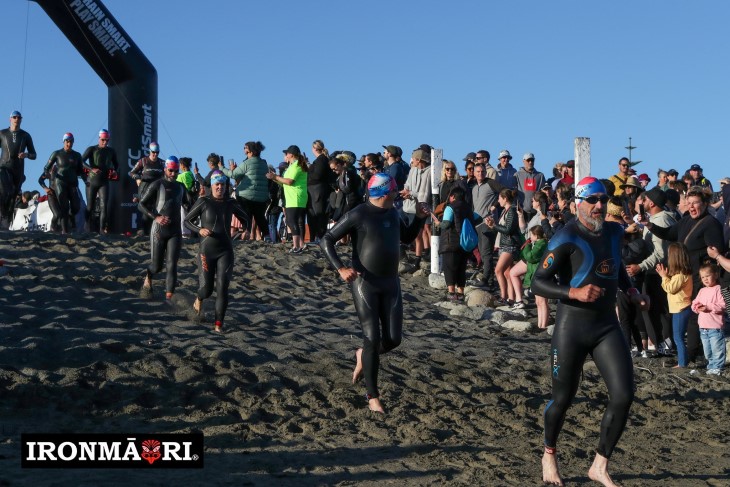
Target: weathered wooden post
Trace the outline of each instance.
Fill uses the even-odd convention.
[[[583,178],[591,175],[590,143],[590,138],[586,137],[576,137],[574,143],[575,148],[574,151],[575,166],[574,171],[575,184],[577,185],[579,181]]]
[[[432,211],[439,202],[439,184],[441,177],[441,172],[443,161],[443,149],[431,149],[431,172],[432,206]],[[431,274],[440,274],[441,268],[439,254],[439,233],[435,228],[435,224],[432,223],[431,250]]]

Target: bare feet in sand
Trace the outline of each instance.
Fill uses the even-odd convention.
[[[166,299],[168,300],[172,299],[173,293],[171,292],[166,292]]]
[[[384,414],[384,410],[379,398],[372,398],[368,400],[370,410],[377,413]]]
[[[564,483],[559,473],[557,458],[556,454],[545,452],[542,459],[543,477],[543,484],[549,485],[564,486]]]
[[[219,320],[215,322],[214,331],[218,333],[222,333],[222,324]]]
[[[196,299],[193,304],[193,308],[196,314],[199,315],[201,314],[202,306],[202,301],[198,298],[196,296]]]
[[[151,278],[149,274],[147,274],[144,280],[142,288],[146,291],[149,292],[151,292]]]
[[[588,475],[590,479],[601,484],[606,487],[619,487],[619,485],[613,482],[607,470],[608,459],[599,454],[596,454],[593,464],[589,470]]]
[[[362,365],[362,355],[363,349],[361,348],[355,352],[356,358],[356,365],[353,372],[352,379],[352,383],[354,384],[361,378],[363,366]]]

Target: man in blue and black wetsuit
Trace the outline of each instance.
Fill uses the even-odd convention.
[[[88,147],[82,156],[83,168],[89,172],[86,180],[87,186],[87,204],[88,208],[87,217],[91,231],[91,223],[97,204],[100,212],[99,227],[99,233],[107,233],[109,180],[116,177],[119,166],[115,150],[108,145],[110,137],[109,131],[102,129],[99,133],[98,145]]]
[[[648,298],[642,295],[634,288],[621,262],[620,247],[624,230],[617,223],[604,222],[608,198],[603,184],[592,176],[581,180],[576,189],[577,217],[565,225],[551,240],[533,279],[532,290],[536,295],[559,300],[550,354],[550,367],[552,378],[552,398],[545,408],[545,450],[542,461],[544,483],[563,486],[558,469],[556,450],[557,439],[563,424],[566,413],[577,391],[585,359],[590,353],[607,386],[610,400],[601,422],[600,439],[593,464],[588,473],[591,479],[609,487],[615,486],[607,471],[608,460],[624,429],[634,394],[633,366],[628,345],[620,327],[615,310],[617,292],[626,292],[634,303],[648,309]],[[558,284],[553,280],[557,274]]]
[[[403,309],[398,269],[401,243],[409,243],[416,238],[429,214],[428,206],[424,202],[417,205],[416,216],[408,226],[393,206],[398,193],[396,181],[385,173],[376,173],[370,179],[368,185],[369,200],[348,212],[325,234],[320,244],[326,257],[345,282],[352,284],[352,293],[356,310],[363,329],[363,347],[356,351],[356,365],[353,375],[353,383],[363,374],[367,392],[366,396],[370,410],[380,413],[384,412],[379,396],[377,381],[379,365],[379,356],[399,346],[402,338]],[[353,245],[352,258],[352,267],[345,266],[335,250],[335,243],[348,234],[352,236]]]
[[[73,150],[74,138],[73,134],[69,132],[63,135],[63,148],[55,151],[50,156],[38,181],[49,197],[49,205],[55,199],[58,215],[53,214],[59,221],[62,233],[68,233],[72,227],[73,220],[80,208],[80,203],[78,193],[78,178],[83,172],[82,167],[81,154]],[[44,184],[46,179],[50,181],[49,185]]]
[[[19,111],[12,111],[10,118],[10,128],[0,130],[0,145],[1,149],[0,160],[0,229],[7,229],[13,218],[13,210],[17,196],[22,193],[22,185],[25,179],[24,170],[25,159],[35,160],[37,155],[30,134],[20,128],[22,117]]]

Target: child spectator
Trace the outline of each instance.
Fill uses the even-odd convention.
[[[690,258],[687,249],[682,242],[673,242],[668,247],[667,268],[660,262],[655,267],[657,272],[662,278],[661,284],[662,288],[667,294],[668,307],[672,317],[673,338],[677,351],[678,364],[674,367],[681,368],[687,367],[687,349],[684,341],[691,310],[692,284]]]
[[[543,254],[547,246],[548,241],[545,237],[543,228],[539,225],[535,225],[530,230],[530,237],[523,246],[521,252],[521,260],[514,265],[510,271],[510,277],[515,293],[515,302],[512,309],[524,309],[524,304],[522,300],[523,294],[523,284],[525,289],[530,288],[533,275],[542,259]],[[546,299],[540,296],[536,296],[536,302],[538,313],[538,328],[547,328],[548,310],[548,304]]]
[[[699,272],[701,281],[704,286],[693,301],[691,307],[694,312],[698,314],[698,322],[700,330],[700,335],[707,363],[706,375],[721,375],[725,361],[725,338],[722,330],[725,305],[718,282],[719,270],[715,264],[702,264]]]

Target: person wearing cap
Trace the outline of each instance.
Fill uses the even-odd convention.
[[[726,241],[724,240],[722,224],[708,213],[709,196],[702,188],[692,187],[687,191],[684,201],[680,201],[680,212],[685,203],[688,211],[674,224],[670,226],[661,226],[650,221],[646,218],[642,221],[652,234],[669,241],[681,242],[686,246],[689,253],[693,279],[693,285],[692,300],[703,286],[699,274],[700,267],[708,257],[707,248],[711,246],[724,253],[726,247]],[[687,347],[688,361],[693,362],[697,358],[702,356],[697,315],[693,313],[690,317],[687,329]]]
[[[659,353],[663,354],[672,348],[672,335],[671,320],[667,303],[666,294],[661,285],[661,277],[656,271],[657,264],[665,262],[670,242],[662,239],[652,233],[648,228],[644,225],[642,238],[647,248],[650,253],[639,263],[626,265],[627,274],[638,282],[643,282],[644,288],[650,299],[650,304],[648,314],[651,326],[647,326],[647,333]],[[669,227],[677,222],[670,212],[663,210],[666,203],[666,193],[657,188],[653,188],[649,191],[640,194],[636,201],[636,212],[640,214],[640,205],[643,205],[643,209],[650,222],[665,227]]]
[[[163,162],[159,157],[160,148],[158,142],[151,142],[148,150],[148,154],[139,159],[135,165],[128,173],[129,177],[135,180],[138,187],[137,196],[134,201],[140,201],[146,190],[151,183],[163,177],[165,171],[163,166]],[[152,220],[146,217],[144,213],[142,215],[144,235],[149,235],[152,224]]]
[[[375,173],[368,183],[369,200],[345,214],[326,234],[320,244],[325,257],[343,280],[350,284],[356,311],[363,330],[363,346],[355,351],[356,365],[352,375],[353,384],[362,377],[365,383],[369,410],[384,414],[378,387],[378,377],[380,356],[398,347],[402,339],[403,307],[399,275],[400,243],[408,244],[417,237],[429,213],[428,204],[417,203],[415,217],[408,225],[394,208],[394,203],[398,193],[396,182],[387,173]],[[346,266],[337,254],[335,244],[348,234],[353,237],[351,264]]]
[[[12,222],[14,205],[17,197],[22,193],[22,185],[25,180],[24,169],[26,159],[35,160],[37,156],[33,143],[31,135],[20,128],[23,116],[17,111],[13,111],[10,116],[9,128],[0,130],[0,194],[3,198],[0,202],[0,229],[7,229]]]
[[[305,250],[304,243],[305,232],[304,223],[306,212],[308,195],[307,191],[308,165],[298,146],[291,145],[283,151],[288,166],[282,177],[271,172],[267,173],[267,178],[283,186],[285,205],[285,216],[288,229],[292,236],[292,247],[289,252],[293,254],[300,254]]]
[[[571,188],[573,188],[575,183],[574,175],[574,171],[575,161],[573,160],[569,160],[565,163],[564,168],[560,182],[561,182]]]
[[[475,161],[476,153],[470,151],[463,159],[465,162],[465,175],[461,177],[465,182],[470,192],[476,182],[476,178],[475,180],[474,173]]]
[[[221,156],[215,153],[211,153],[207,156],[206,161],[209,167],[209,173],[204,177],[201,175],[196,163],[194,166],[193,171],[199,190],[199,196],[209,196],[211,190],[210,179],[213,174],[217,171],[221,172],[222,161]],[[226,194],[231,194],[230,179],[226,177]]]
[[[243,241],[249,237],[254,241],[254,222],[262,238],[268,235],[270,239],[266,210],[269,202],[269,181],[266,176],[269,171],[268,163],[260,157],[266,147],[259,141],[249,141],[244,144],[243,152],[246,158],[241,164],[232,169],[220,167],[221,172],[236,182],[235,189],[235,197],[239,204],[247,214],[254,218],[249,218],[248,223],[242,236]]]
[[[557,441],[567,413],[579,386],[586,357],[590,354],[606,384],[608,392],[608,403],[600,427],[600,437],[593,462],[588,472],[588,477],[607,486],[614,485],[608,472],[609,460],[626,424],[635,389],[632,361],[628,344],[621,330],[615,311],[617,292],[626,293],[635,305],[646,309],[648,301],[633,285],[624,268],[619,265],[623,230],[620,224],[605,221],[608,196],[602,183],[594,177],[582,178],[576,186],[577,216],[553,236],[532,280],[532,290],[535,295],[559,301],[551,340],[549,373],[552,378],[552,397],[544,412],[544,453],[542,458],[543,480],[546,484],[563,485],[557,462]]]
[[[53,216],[58,220],[62,234],[69,233],[74,225],[75,217],[80,208],[80,204],[78,192],[78,179],[82,172],[81,154],[73,150],[74,138],[73,134],[69,132],[63,135],[63,148],[55,151],[51,154],[38,181],[48,196],[51,209],[56,208],[58,214]],[[51,182],[50,187],[45,184],[46,178]]]
[[[624,203],[629,209],[631,214],[626,215],[630,218],[635,214],[636,202],[637,197],[643,190],[638,180],[635,176],[629,176],[624,184],[619,187],[622,193],[620,197]]]
[[[411,168],[406,182],[402,191],[400,191],[400,196],[404,199],[403,206],[403,213],[408,223],[412,223],[416,217],[418,208],[417,204],[420,202],[426,203],[430,206],[432,202],[431,175],[430,164],[430,155],[420,148],[413,151],[411,158]],[[416,267],[420,269],[420,264],[424,254],[430,250],[430,228],[427,221],[415,241],[415,247]]]
[[[525,217],[528,221],[534,214],[531,204],[533,194],[543,186],[546,180],[544,174],[534,169],[535,157],[533,153],[528,152],[523,155],[523,167],[517,172],[515,176],[517,184],[516,188],[518,192],[517,200],[517,206],[522,208],[525,213]]]
[[[383,155],[385,159],[385,170],[396,182],[399,192],[403,189],[409,173],[409,166],[401,159],[400,154],[402,152],[397,146],[391,145],[383,146],[384,150]],[[402,208],[402,199],[398,198],[396,202],[396,208]]]
[[[150,234],[150,244],[151,260],[144,279],[142,290],[145,297],[152,297],[152,276],[166,267],[166,299],[171,299],[177,283],[177,268],[182,242],[182,230],[181,219],[183,202],[187,197],[187,192],[185,186],[177,180],[180,165],[177,156],[169,156],[164,163],[164,176],[148,183],[138,205],[138,209],[146,219],[152,222]]]
[[[713,188],[710,180],[703,176],[703,171],[702,167],[698,164],[692,164],[689,169],[688,173],[692,180],[689,186],[699,186],[705,188],[709,188],[710,192],[713,192]]]
[[[233,274],[234,260],[233,244],[230,233],[230,223],[234,216],[245,225],[248,221],[249,217],[234,198],[230,197],[228,178],[219,170],[213,170],[210,175],[210,194],[201,196],[192,207],[184,222],[186,227],[201,237],[197,257],[200,284],[193,307],[194,312],[201,316],[203,309],[203,301],[216,291],[214,332],[222,332],[224,319],[228,305],[228,289]]]
[[[651,178],[645,173],[643,173],[637,176],[637,180],[639,181],[641,189],[646,190],[647,186],[651,182]]]
[[[669,188],[667,171],[663,170],[664,169],[659,169],[657,172],[657,177],[658,179],[656,187],[658,187],[660,190],[665,191]]]
[[[622,185],[626,184],[627,181],[630,175],[630,169],[631,167],[629,159],[623,156],[618,163],[618,173],[610,177],[609,179],[614,185],[615,189],[614,196],[621,196],[623,193]]]
[[[674,169],[671,169],[667,171],[667,184],[669,184],[678,180],[679,175],[678,171]]]
[[[508,150],[502,150],[499,154],[499,162],[495,168],[496,174],[496,180],[502,185],[510,189],[515,189],[517,186],[517,182],[516,177],[517,169],[512,166],[510,162],[512,158]]]
[[[88,208],[87,215],[88,230],[92,231],[95,226],[93,220],[97,207],[99,212],[99,224],[98,229],[100,233],[108,233],[108,191],[110,178],[114,179],[118,178],[117,173],[119,166],[115,150],[109,146],[110,133],[103,128],[99,133],[98,144],[87,148],[82,156],[83,167],[87,174],[86,183],[87,204]]]

